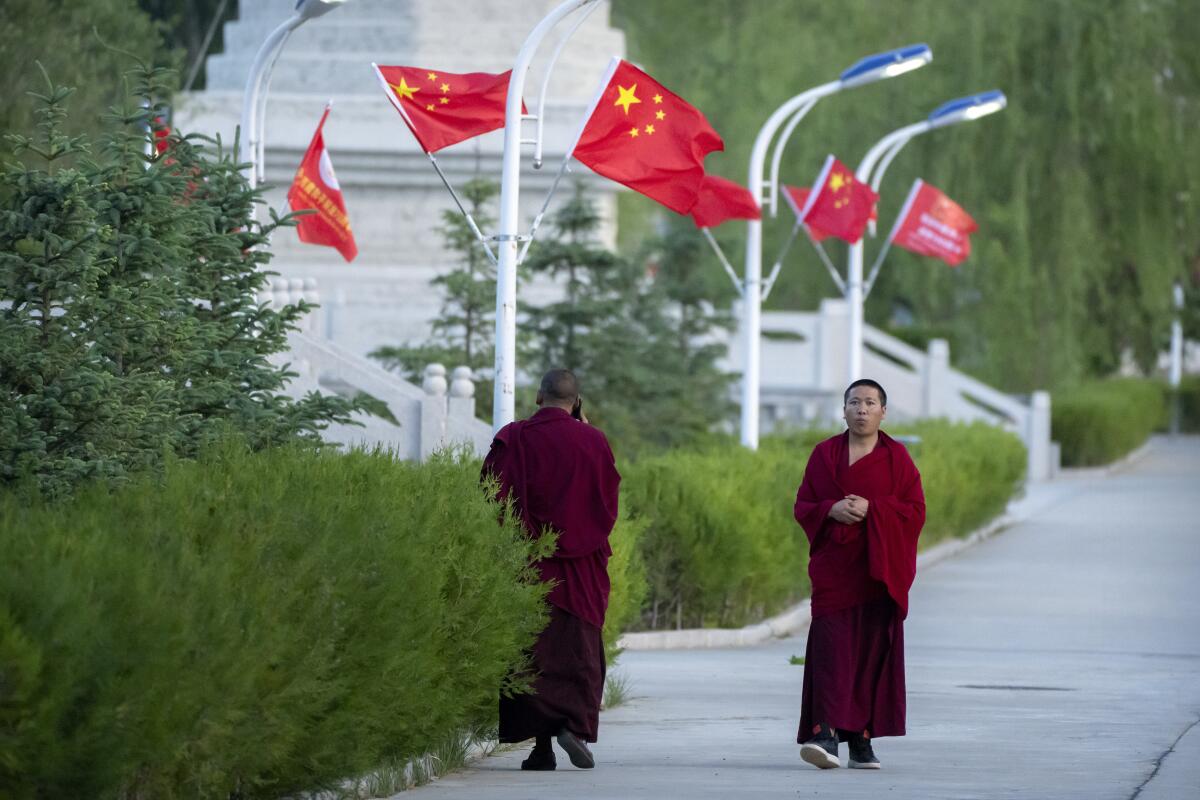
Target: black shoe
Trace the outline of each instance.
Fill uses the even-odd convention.
[[[530,771],[552,771],[556,769],[556,758],[552,749],[548,743],[543,747],[539,746],[535,746],[528,757],[521,763],[521,770]]]
[[[861,734],[854,734],[848,739],[849,755],[847,767],[853,769],[881,769],[881,764],[873,752],[869,738]]]
[[[801,758],[806,762],[822,769],[828,769],[841,767],[838,755],[838,740],[834,729],[827,726],[821,725],[816,736],[801,746]]]
[[[557,736],[557,741],[559,745],[568,755],[572,764],[577,768],[586,769],[594,768],[595,764],[594,757],[584,742],[570,731],[564,727]]]

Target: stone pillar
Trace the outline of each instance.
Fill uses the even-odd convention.
[[[816,388],[820,391],[832,393],[837,396],[820,416],[820,422],[841,420],[842,411],[842,393],[848,383],[849,307],[844,299],[827,298],[821,301],[818,315],[814,348],[816,363],[815,375],[817,379]]]
[[[1029,421],[1026,439],[1026,445],[1028,449],[1028,461],[1027,478],[1031,481],[1043,481],[1052,478],[1057,465],[1053,463],[1051,440],[1051,397],[1047,391],[1034,391],[1031,396]]]
[[[425,392],[421,402],[420,431],[420,457],[423,461],[444,444],[447,418],[447,390],[446,371],[443,365],[435,363],[425,367],[422,387]]]
[[[448,406],[448,416],[451,426],[456,422],[460,421],[467,422],[474,418],[475,406],[475,387],[472,370],[466,366],[459,366],[454,369],[450,386]]]
[[[922,372],[922,404],[919,416],[925,418],[952,417],[950,377],[950,349],[947,339],[933,339],[928,344],[927,355]]]

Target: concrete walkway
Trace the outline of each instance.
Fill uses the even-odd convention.
[[[554,773],[521,773],[518,768],[527,748],[493,757],[404,796],[500,800],[535,798],[846,798],[893,799],[974,798],[1195,800],[1200,794],[1200,439],[1156,440],[1140,460],[1108,477],[1096,471],[1065,476],[1040,493],[1040,510],[1024,522],[918,575],[906,629],[909,736],[875,742],[883,771],[817,770],[799,761],[795,739],[803,667],[789,665],[788,656],[804,654],[803,635],[744,649],[626,652],[617,668],[631,683],[633,700],[602,716],[595,771],[575,770],[562,753]]]

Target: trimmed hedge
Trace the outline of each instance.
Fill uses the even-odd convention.
[[[735,446],[719,446],[700,452],[673,451],[625,466],[624,501],[647,524],[641,547],[649,583],[642,623],[645,628],[745,625],[769,616],[809,593],[806,537],[792,515],[795,494],[813,446],[831,433],[806,431],[765,438],[757,453]],[[913,454],[924,479],[928,519],[922,541],[923,547],[945,538],[969,533],[1002,511],[1024,478],[1026,453],[1016,436],[982,423],[967,425],[933,421],[893,429],[893,433],[911,433],[922,437]]]
[[[1155,431],[1163,427],[1167,420],[1167,406],[1163,383],[1154,380],[1127,378],[1084,383],[1070,390],[1055,393],[1052,400],[1052,439],[1060,443],[1063,467],[1092,466],[1111,463],[1137,448]]]
[[[1165,388],[1168,403],[1177,403],[1179,431],[1183,433],[1200,433],[1200,376],[1186,376],[1181,382],[1178,392],[1177,399],[1172,397],[1172,393],[1169,387]]]
[[[527,568],[534,546],[513,523],[497,527],[497,507],[483,499],[476,462],[444,457],[418,467],[380,454],[334,454],[287,448],[252,454],[228,445],[197,463],[170,463],[161,479],[142,479],[116,491],[93,484],[64,506],[49,507],[14,491],[0,496],[0,786],[4,798],[78,797],[253,798],[317,789],[413,756],[462,731],[494,725],[497,690],[545,622],[544,591]]]

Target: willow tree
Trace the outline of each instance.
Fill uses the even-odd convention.
[[[1182,278],[1200,295],[1194,274],[1200,253],[1200,217],[1196,190],[1200,159],[1200,56],[1193,43],[1200,37],[1200,22],[1187,0],[1015,0],[1003,3],[948,3],[943,0],[884,3],[862,0],[831,4],[808,0],[696,3],[670,0],[647,4],[615,0],[614,22],[626,30],[631,53],[658,77],[704,111],[727,142],[727,152],[709,157],[709,170],[743,181],[754,135],[769,114],[790,96],[831,79],[860,56],[923,40],[932,46],[935,62],[919,72],[824,99],[801,125],[786,153],[781,174],[785,183],[809,184],[829,151],[854,165],[883,134],[921,118],[944,100],[998,87],[1010,98],[1007,111],[977,123],[937,131],[914,141],[889,169],[879,212],[886,232],[914,178],[925,178],[961,203],[981,223],[972,258],[956,271],[902,252],[892,252],[866,310],[869,323],[887,326],[900,308],[912,311],[918,331],[951,337],[955,362],[1011,391],[1065,384],[1089,374],[1108,374],[1126,351],[1147,366],[1166,341],[1171,283]],[[835,291],[813,253],[797,247],[770,301],[774,308],[811,308]],[[767,221],[764,252],[769,256],[790,229],[790,220]],[[656,213],[638,197],[625,197],[622,221]]]

